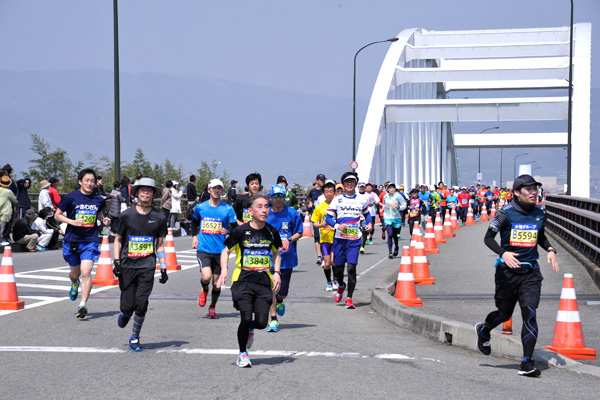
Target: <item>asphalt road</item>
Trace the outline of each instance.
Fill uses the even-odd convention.
[[[436,343],[393,325],[373,312],[369,304],[372,288],[388,281],[398,269],[399,259],[387,260],[387,247],[379,237],[358,263],[359,277],[354,299],[358,309],[349,310],[334,302],[332,292],[326,292],[324,273],[316,264],[312,238],[299,241],[300,263],[293,273],[285,317],[280,317],[281,329],[278,333],[257,332],[250,356],[254,367],[242,370],[236,366],[238,314],[233,307],[229,290],[225,289],[217,306],[218,320],[206,319],[207,308],[200,308],[196,301],[200,289],[198,268],[190,238],[175,238],[177,257],[184,270],[170,273],[166,286],[156,282],[141,337],[144,352],[134,353],[127,349],[130,327],[121,330],[116,323],[120,293],[117,287],[95,288],[89,303],[90,313],[84,320],[75,318],[77,303],[68,299],[68,269],[59,251],[32,254],[18,253],[13,255],[20,299],[26,301],[26,309],[18,312],[0,312],[0,371],[2,379],[1,399],[136,398],[144,399],[183,398],[277,398],[286,399],[334,397],[349,399],[380,398],[403,398],[426,399],[436,398],[471,399],[475,396],[490,398],[590,398],[597,395],[598,378],[557,368],[544,369],[541,378],[526,378],[517,376],[518,362]]]

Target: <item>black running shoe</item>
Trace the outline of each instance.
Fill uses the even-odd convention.
[[[524,376],[533,377],[541,375],[541,371],[536,368],[534,364],[534,360],[530,358],[526,359],[528,360],[522,362],[520,366],[520,371],[519,369],[518,374]]]
[[[477,335],[477,346],[480,352],[486,355],[491,355],[490,337],[483,334],[482,330],[485,325],[482,321],[475,326],[475,330]]]
[[[128,315],[122,312],[120,312],[120,314],[118,316],[118,325],[120,328],[124,328],[128,323],[131,317],[131,315]]]
[[[88,310],[86,306],[81,306],[78,308],[78,312],[76,315],[77,318],[81,318],[81,319],[85,318],[88,312]]]

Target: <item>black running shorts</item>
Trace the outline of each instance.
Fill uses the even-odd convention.
[[[231,289],[234,306],[238,311],[243,312],[250,311],[256,313],[268,313],[273,301],[273,294],[270,286],[255,283],[251,282],[237,281],[232,284]]]
[[[220,254],[216,254],[208,253],[201,251],[197,251],[197,259],[201,270],[203,268],[210,267],[213,275],[220,275],[221,273]]]

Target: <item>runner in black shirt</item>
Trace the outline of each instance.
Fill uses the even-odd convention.
[[[238,226],[251,220],[251,216],[248,210],[248,206],[247,204],[250,197],[255,194],[258,193],[262,184],[262,178],[259,172],[255,172],[248,175],[245,181],[248,188],[248,193],[237,197],[233,206],[238,222]]]

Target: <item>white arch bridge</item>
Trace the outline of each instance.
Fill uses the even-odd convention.
[[[424,29],[406,29],[397,36],[400,40],[391,44],[378,75],[368,108],[357,153],[358,171],[361,180],[381,182],[389,179],[411,186],[420,183],[430,184],[441,181],[458,185],[456,147],[567,147],[568,132],[533,133],[529,132],[470,134],[460,134],[452,130],[452,122],[552,121],[567,120],[570,41],[570,27],[551,28],[459,31],[428,31]],[[573,30],[572,119],[571,195],[590,197],[590,135],[591,23],[577,23]],[[451,99],[449,95],[453,91],[487,91],[495,97]],[[564,89],[565,96],[550,97],[544,89]],[[523,93],[534,93],[537,97],[510,97]]]

